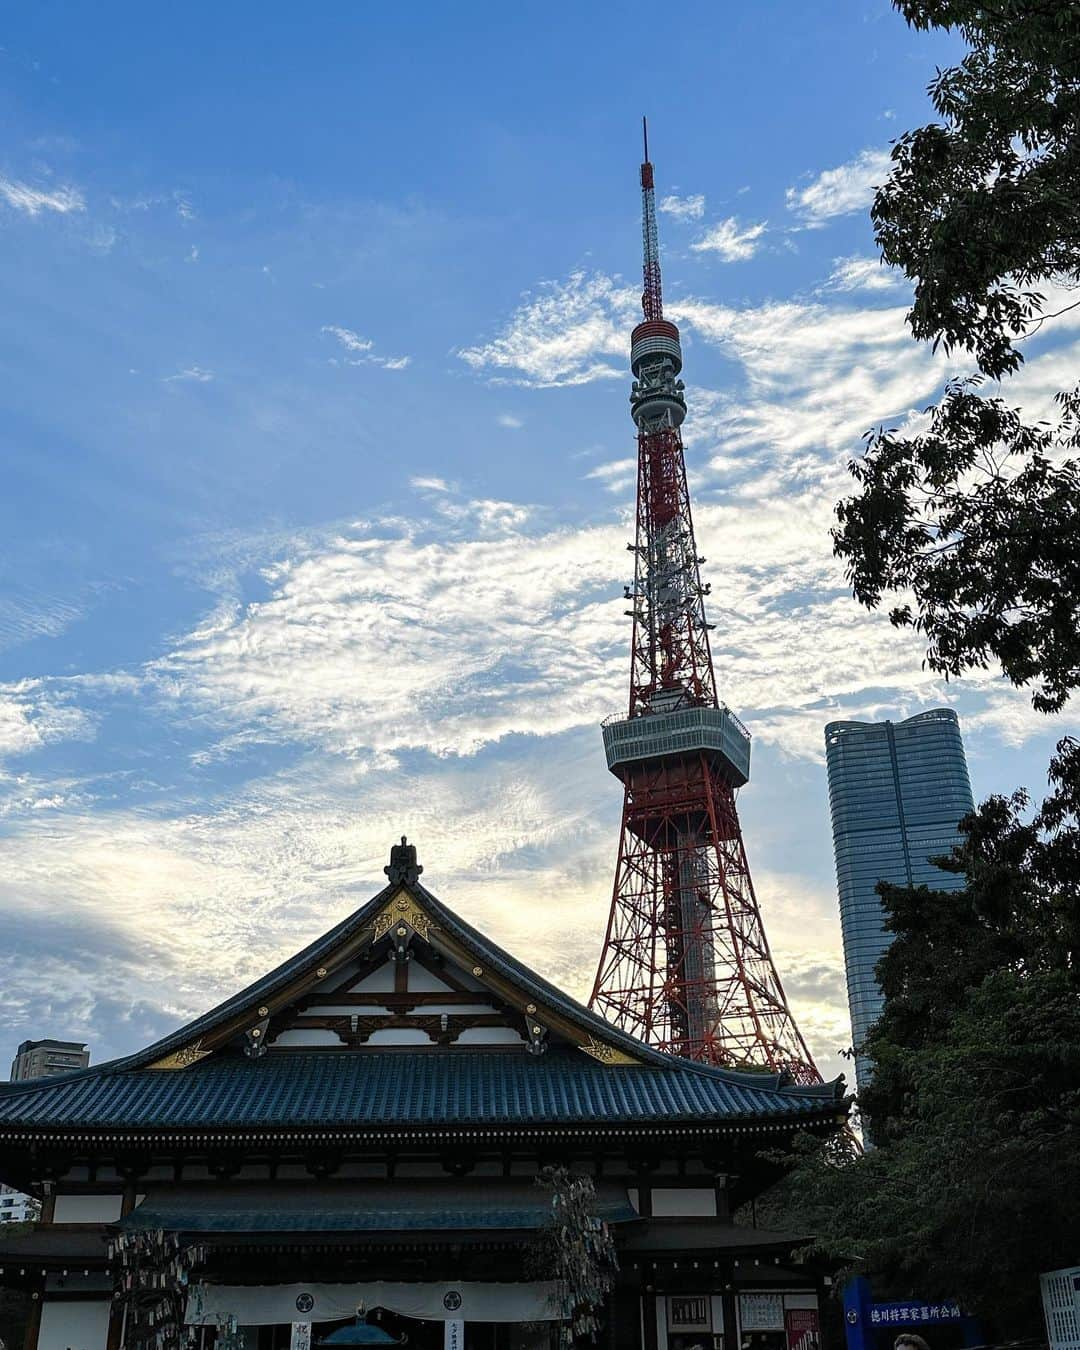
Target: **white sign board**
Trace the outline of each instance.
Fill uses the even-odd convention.
[[[782,1295],[767,1293],[751,1293],[739,1295],[739,1319],[741,1331],[757,1331],[784,1330],[784,1303]]]
[[[464,1328],[465,1324],[463,1320],[447,1320],[444,1324],[444,1350],[464,1350]]]
[[[312,1324],[308,1322],[292,1323],[291,1328],[290,1350],[310,1350]]]

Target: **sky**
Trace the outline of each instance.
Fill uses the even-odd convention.
[[[906,333],[907,283],[879,265],[867,209],[894,137],[932,117],[924,87],[961,49],[950,37],[911,33],[885,0],[727,5],[690,0],[668,18],[637,0],[557,10],[534,3],[292,4],[83,5],[45,0],[7,10],[0,28],[0,525],[0,1066],[24,1037],[85,1039],[96,1063],[135,1049],[196,1015],[311,940],[379,889],[391,842],[405,832],[418,844],[426,884],[460,913],[576,996],[588,996],[610,899],[622,792],[605,770],[598,722],[626,705],[634,447],[626,353],[640,297],[640,115],[649,114],[668,314],[682,326],[689,414],[684,433],[721,695],[754,734],[752,777],[738,803],[765,924],[790,1001],[824,1073],[843,1072],[849,1038],[823,759],[823,725],[834,718],[898,718],[946,704],[959,712],[976,795],[1044,786],[1048,753],[1069,718],[1044,719],[993,670],[947,684],[924,668],[921,643],[854,603],[830,547],[832,504],[850,489],[846,466],[872,425],[911,426],[966,359],[933,354]],[[1008,394],[1032,416],[1045,415],[1080,355],[1076,313],[1043,326]]]

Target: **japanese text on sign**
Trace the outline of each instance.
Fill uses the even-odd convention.
[[[954,1302],[930,1303],[905,1302],[899,1303],[875,1304],[871,1306],[869,1317],[871,1325],[896,1326],[942,1322],[954,1322],[960,1320],[962,1314],[958,1304]]]

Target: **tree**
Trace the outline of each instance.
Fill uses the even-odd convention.
[[[1031,687],[1037,710],[1060,711],[1080,681],[1080,387],[1058,391],[1053,419],[1035,424],[983,384],[1015,374],[1023,362],[1022,344],[1050,318],[1080,304],[1080,196],[1080,7],[1072,0],[893,0],[913,27],[957,30],[970,47],[959,66],[939,73],[929,91],[941,122],[907,133],[894,145],[891,178],[878,192],[871,212],[883,257],[916,283],[909,323],[916,339],[971,353],[975,371],[950,385],[917,435],[879,428],[851,468],[860,492],[838,505],[834,541],[858,600],[875,609],[887,592],[898,596],[890,621],[923,633],[930,667],[951,676],[997,661],[1015,685]],[[877,968],[885,1005],[863,1048],[874,1073],[859,1101],[876,1148],[865,1155],[802,1145],[792,1187],[820,1249],[871,1276],[879,1294],[956,1297],[988,1321],[991,1336],[1042,1335],[1037,1275],[1080,1259],[1074,1197],[1080,1193],[1080,745],[1066,738],[1050,764],[1051,793],[1029,820],[1026,793],[992,797],[962,823],[963,844],[943,866],[966,877],[957,893],[879,886],[893,941]]]
[[[891,178],[878,190],[871,213],[883,259],[903,269],[916,286],[909,322],[916,339],[971,352],[979,373],[949,385],[925,432],[909,437],[881,428],[869,437],[865,455],[851,466],[861,492],[838,506],[834,544],[860,602],[875,609],[886,592],[912,592],[915,601],[894,606],[890,621],[924,633],[930,667],[951,676],[996,660],[1015,685],[1035,684],[1033,703],[1043,711],[1059,710],[1080,681],[1080,525],[1080,387],[1059,392],[1053,421],[1031,424],[999,397],[981,393],[982,377],[1002,378],[1023,364],[1021,344],[1050,318],[1080,304],[1070,293],[1080,281],[1080,9],[1073,0],[893,0],[912,27],[957,30],[971,48],[959,66],[938,73],[929,91],[940,122],[908,132],[893,146]]]
[[[184,1244],[178,1234],[162,1230],[120,1232],[109,1242],[109,1258],[114,1278],[114,1297],[124,1309],[124,1350],[180,1350],[185,1341],[184,1322],[193,1269],[205,1260],[205,1247]]]
[[[543,1277],[555,1280],[560,1321],[560,1345],[568,1347],[583,1339],[595,1340],[601,1325],[600,1320],[607,1296],[614,1286],[618,1270],[617,1252],[608,1226],[596,1213],[596,1194],[592,1178],[572,1174],[566,1167],[548,1166],[541,1171],[536,1182],[551,1194],[551,1215],[541,1232],[533,1264]]]
[[[863,1048],[874,1070],[871,1084],[859,1097],[877,1147],[862,1157],[834,1145],[828,1153],[805,1142],[787,1193],[821,1252],[871,1276],[879,1296],[957,1297],[1001,1336],[1041,1335],[1037,1277],[1041,1271],[1075,1263],[1080,1256],[1075,1197],[1080,1193],[1080,743],[1066,739],[1051,764],[1051,793],[1028,821],[1026,794],[991,798],[963,823],[964,842],[943,865],[968,879],[960,892],[880,886],[894,941],[878,965],[885,1005]]]

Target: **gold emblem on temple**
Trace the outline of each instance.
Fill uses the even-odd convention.
[[[411,896],[401,892],[396,898],[390,901],[376,917],[374,921],[374,940],[377,941],[394,927],[403,922],[411,926],[424,941],[428,940],[429,929],[432,925],[430,918]]]
[[[579,1047],[583,1052],[603,1063],[609,1065],[630,1065],[639,1063],[636,1059],[622,1051],[590,1035],[588,1040]]]
[[[171,1070],[177,1070],[189,1067],[208,1055],[210,1051],[202,1049],[202,1041],[200,1039],[147,1066],[152,1069]]]

